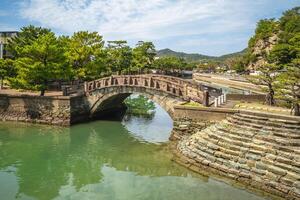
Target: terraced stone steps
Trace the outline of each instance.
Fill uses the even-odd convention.
[[[259,144],[270,144],[283,147],[292,147],[294,150],[294,146],[297,150],[297,147],[300,147],[300,140],[298,135],[289,134],[287,133],[283,134],[275,132],[262,130],[252,129],[253,133],[255,133],[256,134],[251,137],[251,143],[257,143],[257,141],[260,141]],[[226,132],[226,135],[230,135],[232,134],[240,136],[241,140],[245,142],[245,141],[249,140],[245,138],[250,138],[244,135],[247,129],[247,127],[243,126],[239,126],[232,124],[228,124],[228,122],[224,122],[231,128],[220,127],[219,130],[220,131]],[[288,138],[283,136],[288,135]],[[243,132],[241,131],[244,130]]]
[[[249,115],[239,114],[235,114],[237,115],[233,115],[232,118],[240,121],[254,123],[258,125],[269,126],[273,127],[284,128],[289,129],[296,130],[300,131],[300,123],[289,121],[289,123],[285,122],[281,121],[283,120],[271,119],[273,118],[268,119],[260,117],[251,117],[250,119]]]
[[[216,171],[221,175],[237,180],[241,180],[251,186],[261,188],[279,196],[290,199],[300,199],[300,122],[291,120],[270,118],[248,113],[238,113],[193,135],[178,143],[178,150],[186,157],[191,160],[191,164],[200,167],[205,167]]]
[[[237,128],[241,130],[248,130],[253,132],[254,133],[259,131],[263,133],[264,131],[267,134],[271,134],[279,136],[285,138],[300,139],[300,135],[297,131],[297,133],[292,132],[288,132],[287,130],[278,129],[262,128],[256,129],[258,128],[247,126],[248,125],[243,125],[232,122],[228,121],[230,120],[225,120],[224,123],[225,123],[229,126]]]
[[[226,119],[228,121],[235,125],[235,124],[240,125],[242,125],[246,127],[255,128],[258,130],[276,131],[279,132],[287,132],[300,135],[300,130],[286,128],[282,128],[274,127],[269,125],[265,125],[257,124],[254,122],[246,122],[239,119],[235,119],[232,117],[230,117]]]
[[[273,118],[269,116],[270,117],[265,117],[254,115],[245,114],[241,113],[236,114],[241,117],[244,117],[250,119],[266,120],[267,120],[281,123],[295,125],[300,125],[300,121],[296,121],[284,119]]]

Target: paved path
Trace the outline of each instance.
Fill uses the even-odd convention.
[[[2,89],[1,91],[0,89],[0,94],[17,95],[25,95],[36,96],[40,96],[40,92],[28,91],[20,91],[13,89]],[[46,91],[45,94],[45,96],[62,96],[62,91]]]

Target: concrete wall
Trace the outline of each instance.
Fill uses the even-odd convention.
[[[248,102],[250,103],[255,102],[265,102],[266,95],[260,94],[252,94],[248,95],[240,94],[227,94],[227,100],[235,101]]]

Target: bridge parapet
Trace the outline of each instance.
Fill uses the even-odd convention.
[[[106,88],[113,87],[140,87],[152,89],[160,91],[173,96],[178,97],[186,101],[190,101],[191,100],[208,106],[208,92],[200,89],[202,88],[198,85],[183,79],[168,76],[160,75],[152,75],[148,74],[146,75],[124,75],[112,76],[88,82],[85,82],[84,86],[84,90],[86,95],[90,95],[93,91]]]

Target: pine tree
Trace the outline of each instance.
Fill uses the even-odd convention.
[[[65,64],[65,59],[63,50],[60,46],[53,32],[48,33],[38,36],[38,38],[30,44],[19,47],[18,52],[18,57],[15,61],[15,65],[17,70],[17,76],[11,79],[11,84],[14,88],[30,90],[36,91],[40,91],[42,96],[44,95],[48,85],[49,81],[56,79],[62,76],[62,75],[66,76],[66,72],[62,66],[66,65]]]

